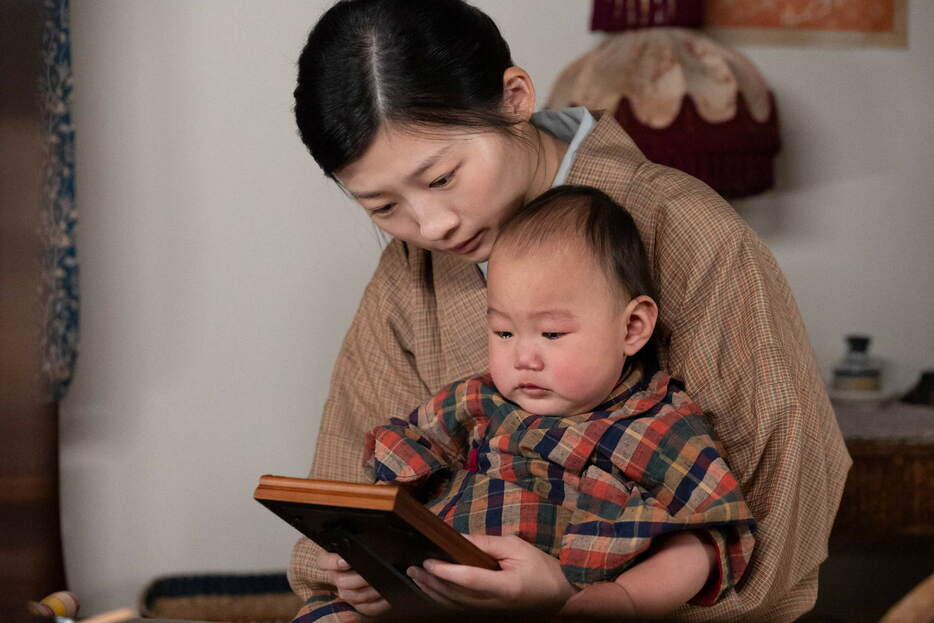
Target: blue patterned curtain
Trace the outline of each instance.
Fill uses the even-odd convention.
[[[44,245],[42,261],[43,272],[40,296],[44,308],[43,355],[43,377],[48,397],[59,401],[65,394],[71,380],[77,355],[79,310],[78,299],[78,266],[75,245],[75,232],[77,217],[75,206],[74,157],[74,128],[71,121],[72,83],[68,0],[45,0],[45,10],[42,46],[42,73],[40,77],[40,91],[43,101],[46,125],[46,165],[40,221],[40,231]]]

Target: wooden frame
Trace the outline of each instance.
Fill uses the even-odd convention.
[[[418,502],[403,487],[392,485],[375,485],[266,475],[261,477],[253,497],[324,549],[338,553],[398,610],[429,607],[434,604],[404,573],[409,566],[420,565],[429,557],[494,570],[499,569],[498,563]]]

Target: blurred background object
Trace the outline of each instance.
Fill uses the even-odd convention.
[[[0,74],[5,78],[0,96],[0,235],[0,437],[3,441],[0,462],[0,612],[25,615],[27,600],[65,587],[59,519],[58,401],[62,394],[43,379],[44,346],[47,342],[43,300],[54,299],[42,285],[57,282],[47,251],[51,221],[48,196],[43,194],[53,179],[46,174],[50,153],[54,151],[48,130],[51,118],[58,129],[64,101],[54,102],[48,87],[51,74],[45,56],[46,44],[59,49],[68,42],[55,27],[66,14],[66,3],[13,0],[0,4]]]
[[[703,0],[668,0],[664,2],[644,2],[637,0],[595,0],[590,28],[614,33],[567,67],[558,78],[547,105],[550,109],[576,105],[612,113],[649,160],[685,171],[702,180],[723,195],[732,198],[756,195],[774,186],[773,161],[781,146],[775,99],[762,75],[745,56],[702,33]]]
[[[910,404],[927,405],[931,406],[934,405],[934,370],[925,370],[921,375],[919,379],[912,389],[902,398],[902,401]]]

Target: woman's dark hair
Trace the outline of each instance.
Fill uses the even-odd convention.
[[[501,112],[504,71],[512,65],[509,48],[494,22],[481,11],[460,0],[342,0],[327,11],[313,28],[299,60],[294,112],[301,138],[324,173],[332,178],[335,172],[365,153],[384,120],[416,125],[437,125],[504,130],[516,122]]]
[[[603,270],[609,281],[631,298],[643,295],[649,296],[658,303],[657,288],[651,276],[647,255],[636,225],[628,211],[599,189],[587,186],[563,185],[550,189],[511,214],[500,227],[494,249],[503,245],[515,252],[537,249],[561,239],[579,239],[590,249],[596,262]],[[631,360],[642,364],[649,373],[659,368],[659,345],[665,329],[659,320],[650,339]]]

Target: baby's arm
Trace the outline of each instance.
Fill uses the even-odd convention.
[[[651,618],[664,616],[696,596],[706,584],[717,561],[715,548],[691,532],[680,532],[667,537],[648,558],[626,570],[613,582],[596,583],[586,587],[569,598],[560,612],[559,618],[563,620],[617,620],[621,617]]]
[[[405,418],[393,418],[385,425],[376,427],[368,433],[364,464],[377,482],[420,485],[434,474],[462,467],[468,456],[471,433],[486,418],[470,405],[479,401],[471,398],[483,390],[482,378],[472,378],[456,382],[438,392],[431,400],[413,411]]]

